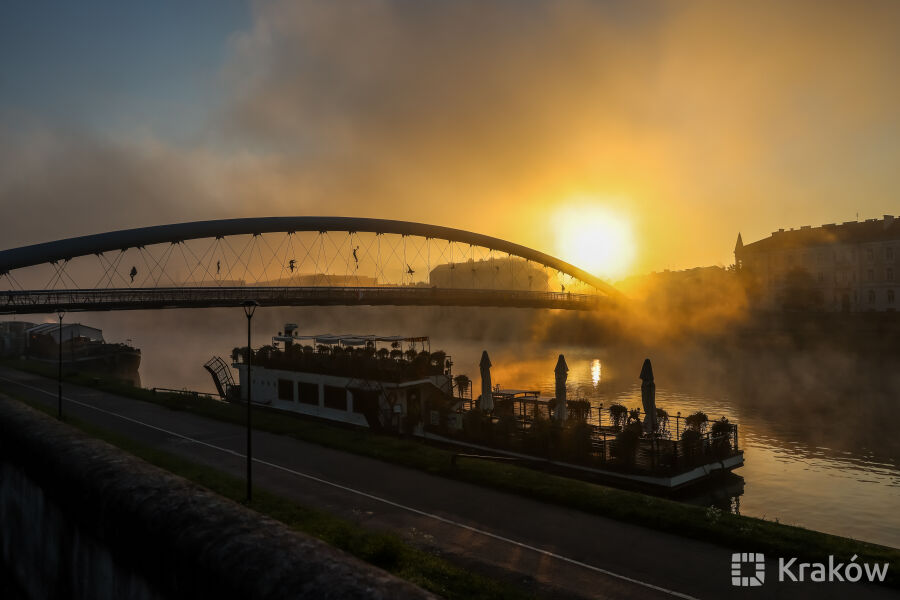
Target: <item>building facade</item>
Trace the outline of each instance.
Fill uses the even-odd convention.
[[[744,246],[739,233],[734,253],[736,270],[743,276],[757,307],[768,309],[799,309],[837,312],[896,311],[900,304],[900,221],[890,214],[882,218],[813,227],[807,226],[787,231],[780,229],[767,238]]]
[[[429,275],[429,285],[444,288],[453,288],[468,289],[489,287],[495,289],[534,291],[551,291],[550,277],[546,269],[535,263],[513,257],[496,257],[477,261],[470,259],[462,262],[442,264],[432,269]]]

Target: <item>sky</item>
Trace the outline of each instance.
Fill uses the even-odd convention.
[[[333,215],[390,218],[439,224],[493,235],[548,252],[611,278],[657,270],[730,263],[737,233],[746,243],[786,228],[900,214],[900,167],[900,3],[894,1],[662,2],[380,1],[314,2],[299,0],[124,3],[101,0],[34,2],[11,0],[0,5],[0,208],[0,248],[116,229],[197,219],[281,215]],[[593,231],[610,244],[572,244]]]

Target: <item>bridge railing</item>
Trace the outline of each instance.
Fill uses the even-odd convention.
[[[332,305],[428,305],[495,306],[578,309],[585,310],[596,308],[607,299],[596,295],[550,292],[443,288],[419,286],[399,287],[245,287],[203,287],[137,288],[8,291],[0,295],[0,313],[46,313],[61,309],[72,311],[122,310],[141,308],[177,308],[238,306],[248,300],[255,300],[262,305],[277,306]]]

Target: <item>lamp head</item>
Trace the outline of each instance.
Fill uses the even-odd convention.
[[[249,300],[242,303],[242,306],[246,315],[248,318],[252,317],[256,309],[259,305],[258,301]]]

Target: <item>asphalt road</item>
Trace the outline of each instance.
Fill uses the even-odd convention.
[[[767,560],[768,579],[761,588],[731,587],[732,552],[755,552],[755,548],[727,548],[435,476],[426,473],[256,430],[253,435],[254,485],[351,520],[369,528],[394,531],[415,544],[486,573],[516,580],[544,594],[593,598],[847,598],[897,598],[897,592],[884,587],[859,584],[778,583],[775,559]],[[238,477],[245,477],[245,430],[241,427],[88,388],[64,384],[64,412],[146,444],[212,466]],[[7,391],[56,407],[56,381],[0,367],[0,392]]]

